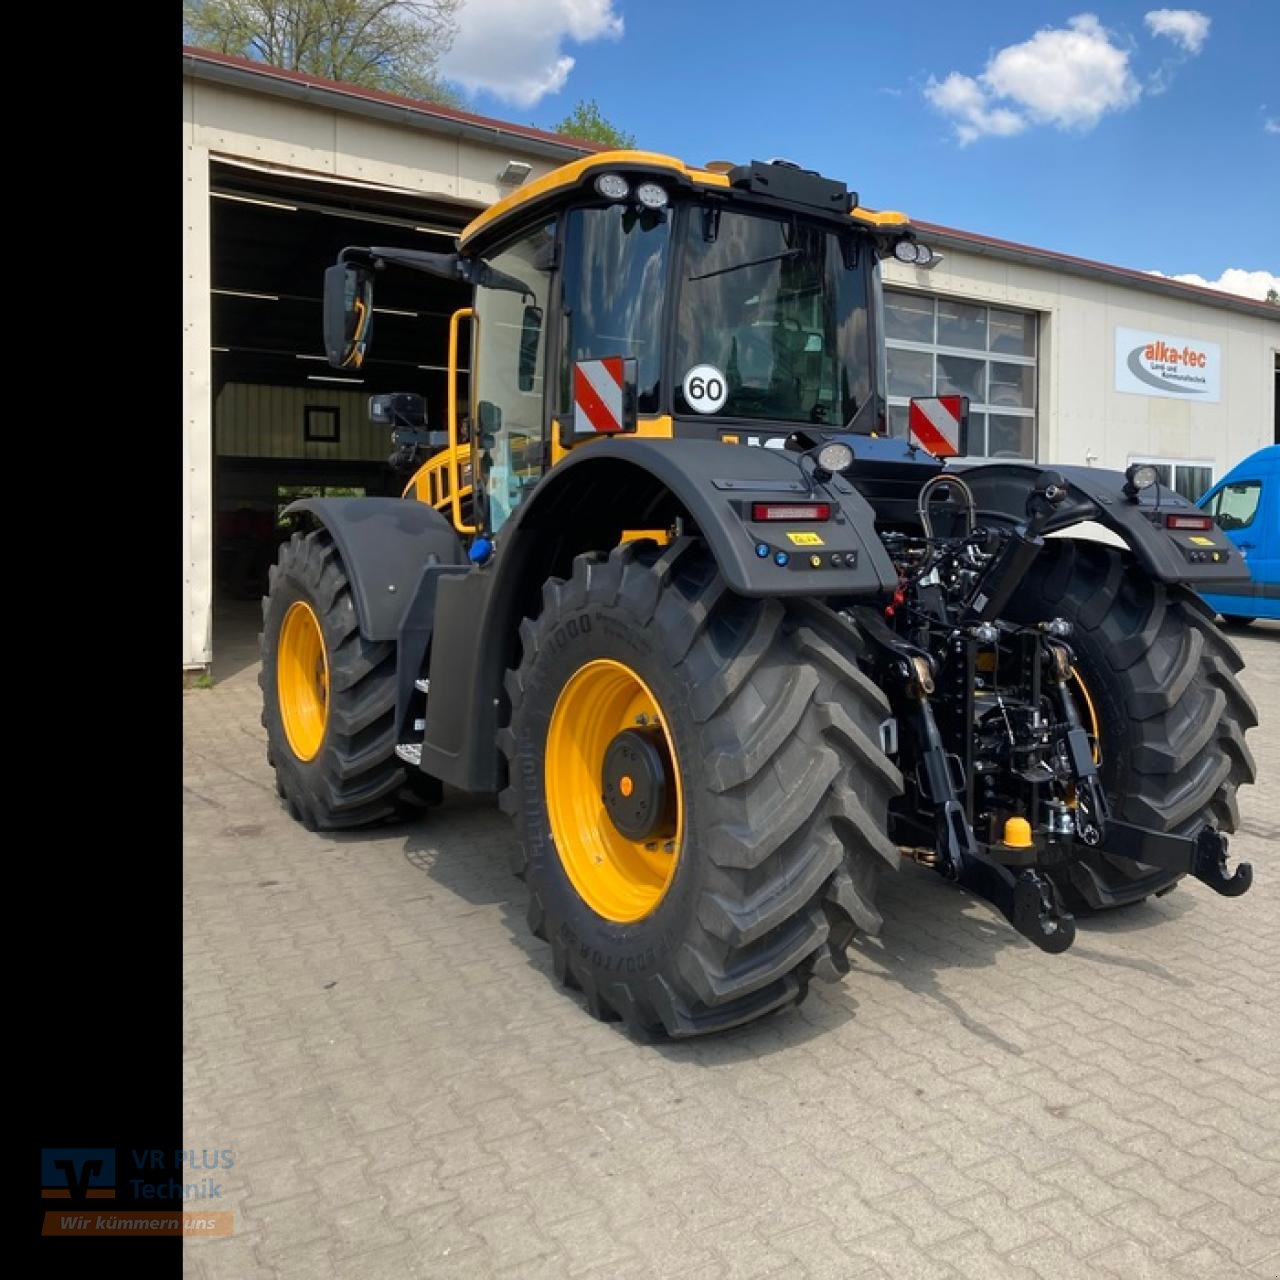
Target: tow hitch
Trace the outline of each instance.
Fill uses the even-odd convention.
[[[874,611],[858,608],[856,622],[879,652],[879,671],[895,713],[890,740],[898,757],[914,763],[912,794],[890,810],[890,837],[906,854],[992,903],[1018,932],[1047,953],[1058,954],[1072,946],[1078,928],[1058,885],[1060,874],[1090,876],[1090,862],[1100,855],[1198,879],[1223,896],[1239,896],[1252,886],[1252,868],[1245,862],[1228,871],[1226,837],[1209,824],[1190,835],[1158,832],[1115,818],[1103,787],[1095,736],[1084,724],[1072,688],[1077,679],[1074,653],[1064,638],[1071,629],[1059,620],[1029,626],[982,623],[950,630],[936,654],[921,644],[933,636],[927,627],[900,637]]]
[[[1007,851],[1002,847],[975,843],[968,851],[958,875],[944,858],[929,862],[938,871],[994,905],[1017,931],[1041,949],[1054,955],[1069,949],[1076,937],[1075,917],[1065,909],[1053,881],[1034,868],[1008,866],[1009,858],[1067,859],[1075,855],[1058,841],[1041,850]],[[1157,832],[1108,817],[1104,843],[1087,847],[1098,852],[1194,877],[1225,897],[1237,897],[1249,890],[1253,879],[1252,865],[1243,861],[1228,873],[1228,838],[1210,826],[1203,827],[1194,837]],[[899,824],[899,836],[906,836],[907,830]]]
[[[1230,875],[1227,869],[1228,838],[1213,828],[1206,826],[1193,837],[1156,832],[1110,819],[1107,824],[1105,841],[1100,850],[1113,857],[1125,858],[1173,872],[1188,874],[1201,881],[1222,896],[1239,897],[1251,887],[1253,876],[1251,864],[1241,861]]]

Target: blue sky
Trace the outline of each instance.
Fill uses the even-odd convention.
[[[1145,3],[1067,4],[1000,2],[982,4],[748,0],[465,0],[459,36],[443,70],[466,90],[474,110],[549,128],[580,98],[596,98],[605,116],[636,135],[640,146],[699,162],[785,156],[850,182],[870,207],[900,208],[914,217],[1142,269],[1219,279],[1224,271],[1280,271],[1280,2],[1233,0],[1174,10]]]

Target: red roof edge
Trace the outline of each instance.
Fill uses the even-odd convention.
[[[276,79],[327,90],[360,100],[401,107],[419,114],[472,125],[517,137],[558,144],[586,154],[606,150],[601,144],[473,113],[434,103],[276,66],[238,55],[227,54],[195,46],[182,46],[183,56],[197,61],[247,70],[268,79]]]
[[[1260,306],[1266,305],[1262,300],[1220,289],[1198,285],[1146,271],[1116,265],[1016,242],[912,219],[913,224],[927,235],[931,232],[974,244],[1019,251],[1055,261],[1068,263],[1129,279],[1166,286],[1178,291],[1185,291],[1203,300],[1220,302],[1224,297]]]

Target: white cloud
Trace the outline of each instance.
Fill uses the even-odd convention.
[[[465,0],[458,14],[458,33],[451,48],[439,65],[442,75],[472,92],[483,89],[517,106],[528,107],[563,87],[576,60],[562,49],[566,39],[580,44],[603,38],[620,39],[624,29],[622,16],[614,10],[614,0]]]
[[[1267,118],[1264,122],[1264,128],[1267,133],[1280,134],[1280,118]]]
[[[988,93],[974,78],[953,71],[941,82],[931,79],[925,90],[925,96],[935,107],[951,117],[957,136],[963,145],[985,135],[1008,136],[1021,132],[1026,126],[1026,120],[1014,111],[993,105]]]
[[[1199,53],[1208,37],[1211,21],[1208,16],[1195,10],[1179,9],[1158,9],[1146,13],[1144,17],[1145,24],[1152,34],[1169,38],[1193,55]]]
[[[1129,68],[1129,52],[1119,46],[1094,14],[1084,13],[1070,18],[1064,28],[1043,28],[1028,40],[995,51],[977,78],[954,72],[941,81],[931,78],[924,91],[928,101],[951,118],[960,142],[966,144],[983,135],[1010,136],[1033,124],[1047,124],[1062,129],[1088,130],[1109,112],[1123,110],[1137,101],[1143,91]]]
[[[1169,275],[1160,271],[1152,270],[1147,273],[1165,278],[1210,288],[1259,300],[1265,300],[1268,290],[1275,290],[1280,294],[1280,276],[1265,270],[1248,270],[1237,268],[1228,268],[1215,280],[1208,280],[1195,273]]]

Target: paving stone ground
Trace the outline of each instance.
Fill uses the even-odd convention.
[[[185,693],[185,1147],[235,1152],[219,1206],[235,1213],[232,1237],[186,1242],[186,1275],[204,1280],[253,1277],[813,1277],[1123,1278],[1280,1278],[1280,625],[1235,634],[1264,723],[1249,736],[1262,781],[1244,793],[1234,852],[1255,862],[1254,891],[1230,901],[1192,883],[1153,903],[1083,922],[1074,948],[1049,957],[1021,939],[986,905],[910,864],[884,884],[882,937],[857,944],[853,973],[839,986],[816,985],[806,1005],[709,1041],[645,1046],[591,1017],[549,979],[549,950],[525,931],[522,886],[509,875],[510,824],[497,810],[455,795],[417,827],[341,837],[306,833],[280,810],[265,759],[252,648],[243,639],[223,646],[216,687]]]

